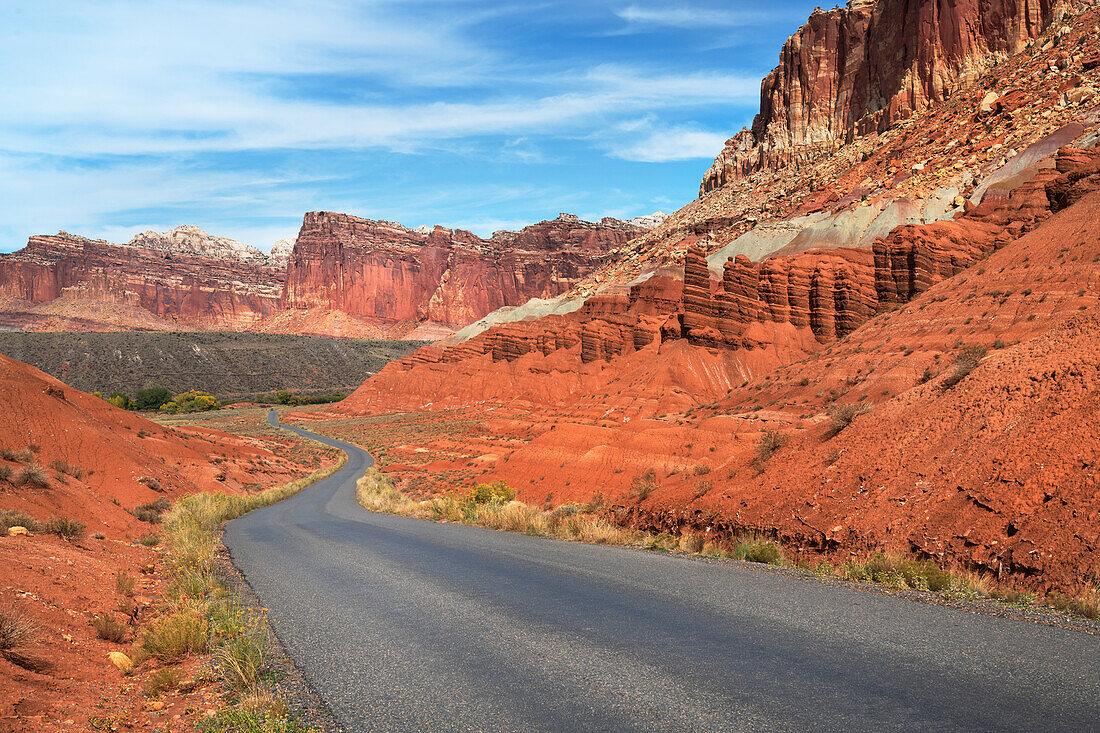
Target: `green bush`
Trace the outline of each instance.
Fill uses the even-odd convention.
[[[0,535],[6,535],[10,527],[17,526],[25,527],[28,531],[33,532],[40,531],[42,527],[41,523],[33,517],[19,510],[0,510]]]
[[[168,414],[187,413],[220,409],[221,403],[210,393],[196,390],[192,390],[187,392],[175,395],[173,399],[161,405],[160,411]]]
[[[172,392],[164,387],[150,387],[138,391],[135,396],[134,403],[135,409],[142,410],[157,410],[163,405],[172,400],[173,396]]]
[[[47,521],[44,527],[45,531],[49,533],[70,541],[82,539],[86,533],[86,527],[85,523],[66,517],[54,517]]]
[[[129,396],[125,394],[116,392],[107,397],[106,401],[110,404],[121,409],[130,410],[134,409],[133,403]]]

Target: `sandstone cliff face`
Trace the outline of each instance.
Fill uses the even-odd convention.
[[[639,227],[608,218],[595,225],[564,213],[558,219],[529,226],[518,232],[496,232],[491,240],[483,240],[467,231],[442,228],[414,230],[392,222],[374,221],[332,212],[308,212],[287,264],[284,304],[289,309],[330,309],[383,322],[427,321],[454,326],[465,325],[501,307],[521,304],[534,297],[547,298],[561,294],[600,264],[601,258],[642,231]]]
[[[750,129],[733,136],[702,180],[700,195],[762,169],[795,165],[806,162],[859,136],[884,130],[928,106],[944,101],[953,90],[974,80],[990,59],[1015,54],[1043,31],[1054,15],[1055,0],[952,0],[946,3],[933,0],[851,0],[845,8],[814,12],[807,23],[783,45],[778,66],[761,82],[761,108]]]
[[[846,248],[810,251],[753,262],[743,254],[726,260],[720,281],[713,281],[703,249],[693,245],[685,252],[682,282],[660,273],[627,287],[613,287],[587,300],[579,310],[567,315],[499,325],[461,344],[447,348],[426,350],[401,360],[396,368],[411,369],[422,363],[457,362],[489,354],[494,362],[515,360],[527,354],[576,350],[581,364],[606,361],[656,345],[684,339],[689,345],[738,351],[775,348],[780,342],[808,351],[844,338],[877,314],[916,297],[1029,232],[1066,204],[1100,188],[1100,150],[1082,150],[1066,147],[1055,156],[1054,167],[1037,172],[1032,179],[950,221],[901,226],[876,241],[872,249]]]
[[[240,256],[225,257],[225,247],[184,231],[185,241],[149,232],[134,239],[136,244],[118,245],[61,233],[55,236],[32,236],[24,249],[0,257],[0,297],[16,299],[32,306],[45,303],[73,304],[83,316],[94,317],[99,310],[105,316],[114,307],[136,308],[163,320],[162,327],[242,329],[279,309],[283,274],[279,268],[269,265],[266,256],[255,249],[255,254],[232,247],[228,249]],[[101,325],[89,321],[89,329]]]

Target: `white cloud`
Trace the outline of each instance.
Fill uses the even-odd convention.
[[[611,155],[627,160],[654,163],[696,159],[713,160],[723,148],[727,134],[707,131],[688,127],[659,127],[650,129],[641,139],[636,137],[625,143],[612,146]]]
[[[676,5],[629,5],[616,11],[616,15],[631,24],[667,26],[682,28],[699,28],[732,27],[747,25],[756,25],[774,20],[778,17],[773,13],[750,10],[731,10],[695,7],[684,4]]]

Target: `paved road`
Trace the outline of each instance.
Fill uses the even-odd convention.
[[[236,564],[270,611],[282,642],[348,730],[485,730],[536,731],[699,730],[881,731],[890,730],[1100,730],[1100,639],[1085,634],[968,613],[744,568],[609,547],[590,546],[368,513],[354,501],[354,483],[372,459],[353,445],[322,439],[350,454],[348,464],[331,478],[279,504],[252,513],[229,524],[224,538]]]

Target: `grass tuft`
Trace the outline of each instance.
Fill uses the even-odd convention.
[[[106,613],[102,615],[93,617],[89,622],[95,631],[98,638],[115,643],[122,643],[125,639],[127,635],[127,625]]]

